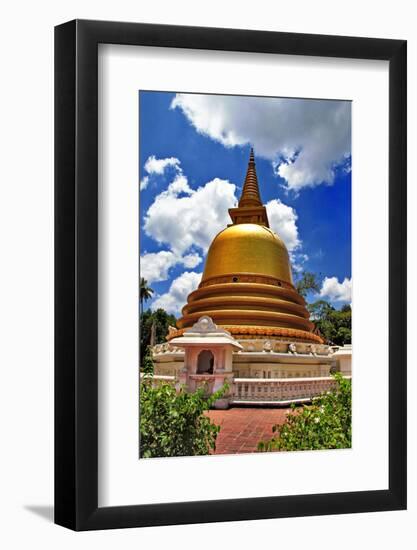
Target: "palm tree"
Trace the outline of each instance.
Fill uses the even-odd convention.
[[[146,301],[151,298],[154,291],[148,284],[147,280],[142,277],[140,279],[140,309],[142,314],[143,308],[143,301]]]

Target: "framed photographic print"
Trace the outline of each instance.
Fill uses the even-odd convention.
[[[286,517],[404,509],[406,505],[406,41],[93,21],[70,21],[55,28],[55,224],[56,284],[55,395],[55,522],[79,530]]]

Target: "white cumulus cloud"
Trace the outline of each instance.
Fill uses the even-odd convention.
[[[176,254],[183,254],[192,247],[199,247],[205,252],[216,234],[230,223],[228,209],[236,204],[235,192],[236,186],[228,181],[216,178],[195,190],[190,188],[185,177],[181,175],[176,177],[166,190],[155,197],[144,218],[144,229],[147,235],[159,243],[167,245]]]
[[[321,290],[320,291],[320,296],[329,298],[333,301],[351,302],[352,280],[348,278],[344,278],[343,282],[339,282],[338,277],[325,277],[323,281]]]
[[[159,159],[152,155],[146,161],[144,165],[144,170],[149,174],[155,174],[162,175],[166,169],[166,168],[170,166],[178,169],[180,165],[179,159],[172,157],[167,158]]]
[[[333,184],[336,165],[345,165],[351,153],[351,104],[347,101],[316,100],[189,94],[176,94],[171,104],[171,108],[179,108],[198,132],[221,143],[226,147],[241,146],[252,143],[256,154],[272,161],[276,173],[285,179],[287,188],[296,192],[305,187],[311,187],[321,184]]]
[[[153,302],[151,306],[153,310],[160,308],[164,308],[167,312],[175,315],[179,315],[183,306],[186,304],[188,295],[197,288],[200,282],[202,274],[190,271],[185,271],[180,276],[173,280],[167,293],[158,296]]]
[[[290,253],[301,246],[301,242],[299,238],[297,223],[298,216],[297,215],[295,209],[283,203],[278,199],[270,200],[266,205],[266,207],[271,229],[280,236],[285,243]]]
[[[148,253],[143,254],[140,258],[140,274],[148,283],[164,281],[168,279],[169,275],[169,270],[177,264],[181,264],[188,268],[194,268],[201,263],[202,259],[198,254],[194,253],[183,256],[174,254],[172,251],[164,251]]]
[[[141,191],[146,189],[148,187],[149,181],[150,181],[149,176],[144,176],[140,182],[140,189]]]
[[[160,251],[155,253],[145,253],[140,258],[140,276],[144,278],[149,283],[156,281],[165,281],[168,277],[169,269],[177,263],[177,257],[170,251]]]
[[[194,253],[183,256],[181,259],[181,263],[185,266],[184,267],[193,269],[194,268],[201,263],[202,259],[198,254]]]
[[[167,168],[171,167],[180,175],[182,172],[179,159],[175,157],[160,158],[156,158],[154,155],[149,156],[144,165],[144,172],[148,174],[144,176],[140,182],[140,189],[141,191],[145,190],[148,186],[151,180],[150,175],[163,175]]]

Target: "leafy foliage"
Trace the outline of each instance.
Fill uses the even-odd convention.
[[[140,299],[141,311],[143,307],[143,302],[146,301],[151,298],[154,291],[148,284],[147,280],[142,277],[140,279]]]
[[[320,283],[316,274],[306,271],[299,275],[298,279],[295,284],[298,293],[305,298],[309,291],[320,292]]]
[[[261,441],[258,445],[258,451],[284,451],[351,448],[351,380],[344,378],[339,372],[334,375],[337,385],[336,389],[313,399],[312,405],[305,405],[299,410],[295,410],[287,415],[286,422],[282,425],[274,426],[273,430],[276,435],[270,440],[265,442]]]
[[[148,376],[153,376],[154,372],[154,363],[152,355],[152,350],[150,346],[148,346],[144,357],[142,363],[142,369],[141,369],[144,374]]]
[[[210,451],[215,449],[216,440],[220,427],[211,422],[208,416],[204,414],[228,389],[226,385],[206,398],[204,386],[193,393],[187,393],[184,388],[177,392],[175,388],[168,384],[153,386],[151,377],[142,380],[140,391],[140,456],[145,458],[158,457],[207,455]]]
[[[335,309],[330,303],[321,299],[307,305],[312,320],[316,326],[318,331],[329,344],[342,345],[351,343],[351,309],[350,305],[345,305],[339,310]],[[321,287],[321,277],[311,272],[305,271],[297,276],[295,284],[297,290],[299,294],[306,298],[309,292],[318,293]]]
[[[155,311],[147,310],[141,315],[140,330],[140,342],[141,356],[142,362],[146,352],[147,348],[150,343],[151,339],[152,326],[154,322],[155,340],[154,344],[165,343],[169,325],[170,326],[175,326],[176,322],[175,316],[168,314],[164,309],[160,308]]]
[[[319,300],[307,306],[311,316],[311,319],[327,342],[333,344],[342,345],[351,343],[351,306],[347,304],[343,306],[340,310],[337,310],[325,300]]]

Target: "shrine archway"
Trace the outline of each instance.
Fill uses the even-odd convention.
[[[213,374],[214,362],[214,358],[213,353],[209,350],[203,350],[198,354],[197,365],[197,374]]]

